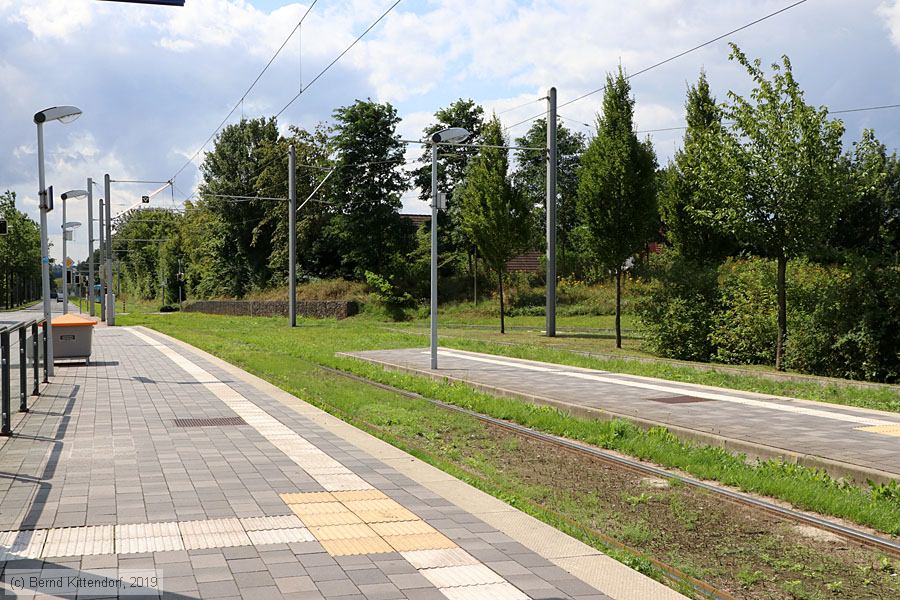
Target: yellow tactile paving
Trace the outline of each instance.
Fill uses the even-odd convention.
[[[389,499],[383,492],[375,489],[369,490],[338,491],[330,493],[335,499],[342,502],[368,500]]]
[[[389,499],[376,499],[374,500],[347,501],[343,503],[364,521],[368,523],[399,521],[407,521],[418,520],[417,516],[394,501]]]
[[[363,538],[374,538],[379,536],[367,525],[363,524],[348,524],[346,525],[322,526],[308,528],[319,541],[334,540],[347,540]]]
[[[386,536],[384,539],[398,552],[405,552],[417,550],[442,549],[453,548],[458,547],[455,543],[445,536],[439,533],[427,533],[421,534],[395,536]]]
[[[331,502],[335,501],[335,497],[330,492],[308,492],[304,493],[287,493],[279,495],[286,504],[300,504],[324,502]]]
[[[393,552],[393,548],[383,539],[379,537],[362,538],[341,540],[323,540],[319,542],[331,556],[344,556]]]
[[[344,512],[326,513],[303,515],[300,519],[306,527],[358,524],[364,523],[361,518],[349,511]]]
[[[333,513],[342,513],[351,512],[348,507],[339,502],[318,502],[306,504],[288,504],[289,508],[302,520],[305,515]]]
[[[900,424],[895,425],[883,425],[862,427],[856,429],[863,431],[896,437],[900,437]]]
[[[378,534],[385,537],[421,534],[438,533],[433,527],[421,520],[413,521],[376,523],[370,524],[370,527]]]

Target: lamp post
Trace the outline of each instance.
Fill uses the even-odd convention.
[[[69,271],[67,249],[67,244],[69,232],[80,226],[80,223],[74,222],[70,223],[66,221],[66,201],[71,198],[87,197],[89,193],[85,190],[71,190],[61,194],[62,206],[63,210],[62,217],[63,222],[62,226],[63,238],[62,254],[63,252],[63,313],[68,314],[68,279]]]
[[[37,138],[41,235],[42,292],[45,323],[45,330],[47,334],[47,350],[45,359],[47,366],[48,376],[53,376],[54,372],[53,353],[53,342],[51,316],[49,266],[49,254],[47,234],[47,214],[52,208],[52,193],[48,195],[45,185],[43,129],[44,123],[58,120],[62,123],[68,123],[73,121],[81,115],[81,110],[73,106],[61,106],[46,109],[35,114],[33,120],[37,128]]]
[[[432,161],[431,184],[432,213],[431,230],[431,274],[430,323],[431,369],[436,370],[438,366],[437,355],[437,313],[438,307],[437,284],[438,280],[437,271],[438,245],[438,225],[437,221],[438,217],[439,199],[437,188],[437,151],[439,143],[452,144],[461,143],[471,136],[470,132],[462,128],[449,128],[435,133],[430,137]]]

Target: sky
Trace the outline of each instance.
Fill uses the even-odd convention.
[[[85,188],[87,176],[100,182],[94,197],[102,196],[102,178],[107,172],[115,180],[168,180],[198,151],[288,35],[312,0],[186,0],[185,8],[157,7],[92,0],[0,0],[0,190],[16,191],[19,207],[37,220],[37,166],[34,113],[49,106],[69,104],[82,108],[84,115],[74,123],[45,125],[47,180],[57,192],[57,209],[50,213],[51,256],[61,260],[61,191]],[[404,138],[418,139],[436,110],[461,97],[474,99],[509,125],[544,111],[547,88],[557,86],[560,104],[602,86],[607,73],[620,66],[632,73],[789,5],[795,0],[641,0],[403,0],[393,11],[280,116],[279,126],[311,127],[330,119],[333,109],[364,97],[394,104],[402,120],[398,130]],[[788,11],[630,80],[636,101],[636,127],[641,130],[682,126],[686,87],[705,69],[716,97],[724,102],[729,89],[743,95],[751,91],[747,75],[727,56],[729,40],[767,65],[788,54],[808,102],[838,110],[900,103],[900,0],[810,0]],[[393,0],[318,0],[303,25],[228,122],[276,113],[392,4]],[[900,145],[900,109],[842,114],[847,149],[867,126],[893,151]],[[567,127],[589,133],[602,97],[599,93],[559,109]],[[175,179],[176,190],[155,196],[152,206],[176,205],[196,189],[201,151]],[[111,193],[113,214],[125,210],[159,185],[114,183]],[[661,165],[666,163],[682,143],[679,130],[651,134]],[[79,260],[87,256],[87,236],[83,227],[70,245],[69,256]],[[87,223],[85,200],[76,198],[69,203],[67,219]],[[426,212],[411,190],[403,203],[408,212]],[[525,124],[507,130],[512,139],[528,130]],[[411,146],[408,156],[417,157],[421,150]]]

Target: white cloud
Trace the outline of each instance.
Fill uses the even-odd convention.
[[[900,0],[895,0],[892,2],[884,2],[880,4],[877,10],[878,14],[883,18],[890,33],[891,40],[896,47],[900,48]]]
[[[79,36],[92,23],[92,0],[45,0],[39,3],[29,2],[20,2],[18,8],[10,17],[10,21],[24,23],[37,40],[42,40],[52,39],[56,42],[77,40]],[[10,2],[0,5],[0,9],[7,9],[14,3]]]
[[[69,126],[47,126],[48,181],[61,188],[83,187],[87,175],[166,179],[185,162],[225,116],[307,8],[311,0],[277,3],[252,0],[190,0],[182,10],[87,0],[0,0],[0,80],[8,91],[0,102],[0,180],[23,198],[33,197],[36,185],[33,113],[47,106],[69,103],[82,107],[85,116]],[[552,84],[558,88],[560,104],[602,86],[606,74],[621,62],[630,73],[784,6],[784,0],[652,0],[628,3],[606,0],[427,0],[402,3],[280,117],[279,124],[309,127],[329,118],[334,108],[367,97],[394,102],[402,119],[400,135],[417,139],[437,109],[460,97],[473,98],[508,124],[545,111],[541,98]],[[810,101],[843,109],[900,101],[900,83],[894,78],[896,47],[900,47],[900,1],[858,0],[850,12],[843,0],[816,0],[733,36],[749,54],[769,63],[787,52]],[[682,123],[685,85],[705,66],[716,95],[723,100],[728,89],[747,92],[747,76],[728,59],[725,40],[632,79],[638,128],[672,127]],[[302,28],[302,79],[305,84],[387,9],[392,0],[330,0],[316,4]],[[293,39],[244,103],[244,115],[274,114],[300,89],[300,36]],[[890,147],[900,142],[896,115],[889,111],[846,116],[853,138],[863,124],[874,127]],[[568,127],[588,132],[579,122],[593,123],[602,97],[599,93],[559,109]],[[679,132],[654,135],[663,164],[679,143]],[[178,178],[178,187],[189,193],[196,182],[197,169],[190,165]],[[147,189],[116,187],[116,202],[128,202]],[[527,124],[508,131],[512,138],[527,131]],[[230,122],[240,119],[240,107]]]

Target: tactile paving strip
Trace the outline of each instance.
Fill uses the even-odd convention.
[[[107,554],[126,554],[220,547],[273,544],[316,541],[314,537],[295,515],[270,516],[181,522],[160,522],[0,532],[0,562],[22,559]]]
[[[119,525],[115,527],[115,552],[124,554],[135,553],[183,550],[184,546],[177,522],[164,522],[160,523],[148,523]]]
[[[306,527],[299,527],[298,528],[282,529],[256,530],[248,531],[247,535],[253,545],[279,544],[316,541],[314,537]]]
[[[58,557],[103,554],[112,554],[115,543],[115,535],[114,526],[110,525],[49,529],[41,557]]]
[[[418,571],[436,587],[442,588],[479,585],[500,583],[504,583],[504,579],[489,568],[482,564],[442,567],[427,569],[422,569]]]
[[[856,429],[863,431],[896,437],[900,437],[900,423],[895,425],[883,425],[862,427]]]
[[[268,441],[302,468],[327,491],[372,490],[373,486],[249,400],[237,391],[173,349],[140,332],[131,330],[133,334],[158,350],[200,383]]]
[[[517,588],[506,582],[500,583],[481,585],[446,588],[439,589],[449,600],[529,600],[529,597]]]
[[[35,530],[31,531],[8,531],[0,533],[0,561],[6,561],[20,559],[39,558],[41,554],[47,535],[47,530]]]
[[[426,550],[408,551],[402,553],[402,556],[417,569],[422,569],[470,565],[479,564],[479,561],[462,549],[458,548]]]
[[[251,541],[237,518],[181,522],[179,526],[186,549],[201,549],[250,545]]]

